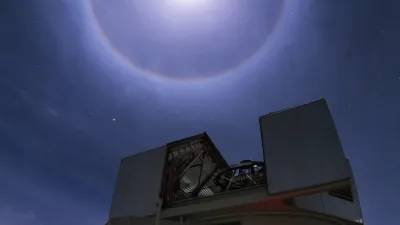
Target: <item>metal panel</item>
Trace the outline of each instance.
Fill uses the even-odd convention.
[[[242,225],[344,225],[343,221],[336,220],[332,218],[321,216],[314,215],[310,214],[300,214],[292,213],[288,212],[288,213],[283,212],[279,214],[278,213],[274,214],[272,213],[269,215],[253,215]]]
[[[324,211],[327,214],[337,216],[337,217],[353,221],[357,221],[357,220],[361,219],[360,208],[359,204],[334,197],[326,193],[323,193],[322,196],[323,201]]]
[[[243,225],[354,225],[354,223],[347,223],[335,218],[314,213],[305,212],[283,211],[261,211],[250,213],[243,213],[231,212],[228,211],[224,212],[216,212],[213,216],[211,213],[207,216],[198,216],[198,214],[185,218],[189,218],[190,224],[201,225],[220,225],[231,224],[238,221]]]
[[[353,201],[349,201],[332,196],[327,193],[317,193],[312,195],[295,198],[295,204],[299,207],[303,209],[327,214],[335,216],[344,219],[352,221],[362,221],[361,209],[354,180],[353,175],[349,183],[352,189]],[[349,162],[347,159],[348,169],[352,175],[351,167]]]
[[[253,188],[237,190],[224,193],[207,197],[188,200],[182,201],[181,204],[176,204],[176,207],[164,209],[161,213],[161,218],[170,218],[197,213],[225,208],[249,203],[258,202],[266,199],[267,195],[263,186],[258,187],[253,187]]]
[[[362,212],[361,205],[357,189],[357,186],[355,181],[354,174],[352,169],[351,164],[349,160],[347,160],[348,165],[349,169],[351,172],[351,184],[352,190],[355,206],[355,216],[358,217],[358,222],[363,223],[363,217]]]
[[[321,213],[325,213],[324,208],[324,204],[323,197],[321,193],[317,193],[312,195],[299,197],[294,199],[294,204],[300,208],[311,211],[313,211]]]
[[[349,172],[348,167],[334,123],[325,100],[322,99],[311,103],[287,110],[273,113],[260,117],[260,124],[264,155],[266,165],[267,189],[269,195],[290,194],[303,194],[313,187],[316,192],[336,182],[340,182],[347,181],[352,176]]]
[[[356,221],[362,218],[360,212],[360,206],[356,202],[352,202],[341,199],[331,196],[327,193],[319,193],[309,196],[300,197],[295,199],[295,204],[300,208],[308,210],[326,214],[335,216],[344,219],[352,221]]]
[[[152,217],[134,217],[128,216],[130,217],[125,217],[111,220],[105,225],[155,225],[156,223],[156,218]],[[180,225],[182,224],[178,221],[164,220],[161,219],[159,222],[159,225]]]
[[[141,217],[155,214],[157,210],[157,206],[159,202],[159,198],[165,162],[166,162],[167,150],[165,146],[160,147],[122,159],[117,178],[110,213],[110,218],[115,218],[129,216]]]

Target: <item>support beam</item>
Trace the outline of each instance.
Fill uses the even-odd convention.
[[[217,172],[218,168],[219,167],[215,167],[204,179],[199,185],[198,183],[198,186],[193,190],[191,195],[193,196],[191,197],[197,197],[201,190],[203,189],[204,185],[208,183],[208,182],[214,175]]]
[[[200,152],[189,164],[182,172],[179,177],[180,180],[188,171],[199,158],[204,154],[205,150],[204,149],[200,151]]]

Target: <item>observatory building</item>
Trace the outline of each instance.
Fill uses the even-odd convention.
[[[359,225],[363,223],[359,200],[349,160],[345,157],[336,128],[325,100],[321,99],[308,104],[261,116],[259,120],[264,157],[264,161],[255,161],[245,160],[233,165],[228,164],[206,133],[193,136],[180,140],[134,155],[122,159],[120,164],[107,225],[272,225]]]

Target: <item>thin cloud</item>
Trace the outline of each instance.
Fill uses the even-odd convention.
[[[35,213],[31,211],[20,211],[16,209],[9,206],[0,206],[0,225],[25,225],[29,224],[32,225],[43,225],[37,219]]]

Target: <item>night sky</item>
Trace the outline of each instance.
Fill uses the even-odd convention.
[[[0,225],[63,225],[69,224],[84,225],[105,224],[120,158],[176,140],[206,131],[229,163],[236,163],[244,159],[262,159],[262,151],[258,117],[266,113],[305,103],[325,97],[331,110],[347,157],[351,160],[361,202],[365,223],[371,225],[398,225],[400,220],[400,162],[400,1],[392,0],[285,0],[220,1],[200,0],[190,3],[181,0],[159,1],[91,0],[1,0],[0,5],[0,201]]]

